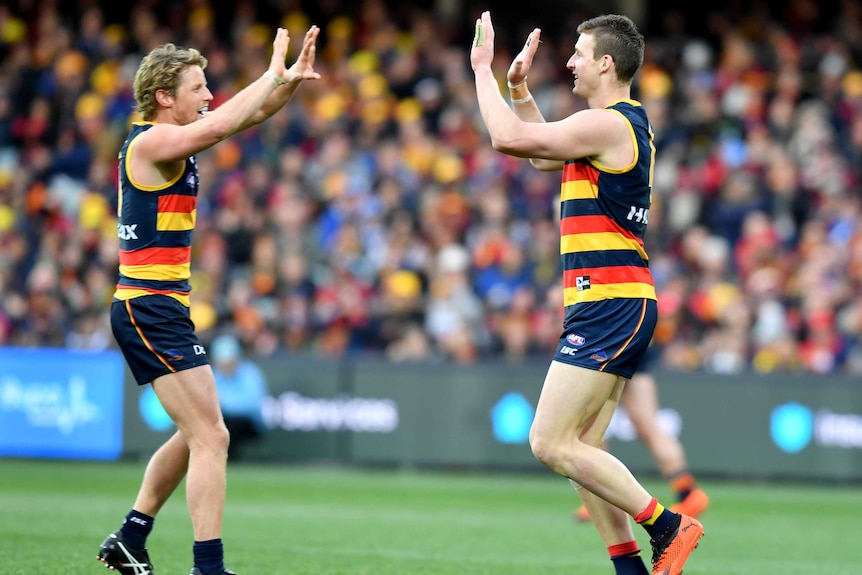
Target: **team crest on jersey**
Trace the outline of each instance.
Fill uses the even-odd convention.
[[[183,357],[182,353],[175,349],[169,349],[162,352],[162,354],[168,361],[173,362],[182,361]]]
[[[194,172],[190,172],[187,177],[186,179],[186,183],[188,187],[193,188],[196,186],[196,178]]]
[[[600,363],[607,361],[608,357],[604,350],[600,349],[593,349],[594,353],[589,357],[592,359]]]
[[[570,344],[574,346],[579,347],[585,344],[586,340],[582,335],[571,333],[566,336],[566,341]]]

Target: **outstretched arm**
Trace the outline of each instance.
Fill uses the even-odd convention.
[[[146,164],[164,164],[181,161],[208,148],[253,124],[255,119],[277,89],[284,93],[276,98],[287,100],[296,88],[297,78],[315,78],[319,76],[308,67],[302,68],[300,60],[290,69],[293,76],[289,77],[284,62],[289,41],[288,31],[280,27],[273,42],[273,56],[268,71],[211,112],[203,112],[200,119],[186,124],[158,123],[139,137],[135,145],[131,162],[141,161]],[[156,96],[173,105],[174,96],[160,91]],[[191,86],[192,90],[207,89],[202,73],[201,83]],[[314,54],[305,47],[301,56],[305,62]],[[316,32],[312,31],[311,37],[316,39]],[[288,78],[295,80],[287,83]]]
[[[621,146],[620,142],[624,142],[622,153],[631,154],[631,142],[628,131],[628,124],[619,113],[603,109],[589,109],[580,111],[560,121],[548,122],[527,122],[516,115],[503,98],[491,67],[494,55],[494,31],[489,14],[486,10],[476,22],[476,33],[471,51],[471,64],[474,71],[479,108],[494,149],[511,156],[525,158],[539,158],[559,162],[580,158],[593,157],[601,160],[609,151]]]

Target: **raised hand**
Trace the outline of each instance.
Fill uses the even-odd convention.
[[[290,82],[295,80],[318,79],[321,77],[319,73],[315,72],[313,67],[315,62],[316,54],[316,43],[320,30],[317,25],[312,25],[306,33],[304,39],[302,49],[295,63],[288,69],[283,77],[285,81]]]
[[[474,39],[471,51],[471,64],[474,71],[485,66],[490,67],[494,56],[494,42],[495,34],[489,10],[482,13],[480,18],[476,20],[476,26]]]
[[[273,43],[273,52],[270,63],[269,70],[274,73],[277,77],[285,79],[285,62],[290,38],[287,30],[283,28],[278,28]]]
[[[531,66],[539,44],[541,31],[539,28],[535,28],[529,35],[522,49],[516,56],[511,64],[507,73],[507,79],[510,85],[519,85],[525,81]]]

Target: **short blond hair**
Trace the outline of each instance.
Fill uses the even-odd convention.
[[[207,65],[207,60],[198,50],[191,48],[187,49],[178,47],[170,42],[155,48],[144,57],[136,73],[133,83],[134,94],[137,104],[136,108],[145,121],[153,120],[157,111],[158,106],[155,95],[158,90],[164,90],[175,97],[180,80],[181,73],[189,66],[199,66],[204,70]]]

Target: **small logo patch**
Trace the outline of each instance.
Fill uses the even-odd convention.
[[[183,359],[183,355],[178,351],[174,349],[169,349],[162,352],[162,354],[166,360],[173,362],[180,361]]]
[[[601,349],[594,349],[591,358],[596,361],[602,363],[607,361],[608,357],[606,353]]]
[[[576,276],[576,288],[578,291],[582,291],[590,289],[590,276]]]
[[[578,347],[584,345],[586,341],[585,337],[575,333],[571,333],[566,336],[566,341],[572,345]]]

